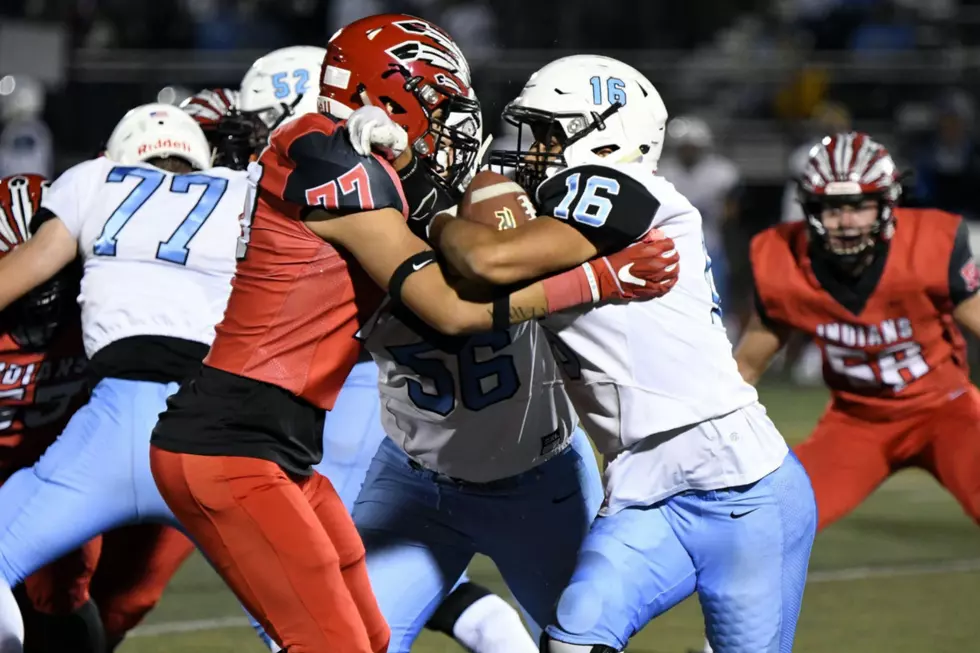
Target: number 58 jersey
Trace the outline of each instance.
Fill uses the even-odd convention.
[[[79,300],[85,349],[89,358],[108,344],[131,336],[168,336],[210,345],[214,337],[214,326],[223,317],[235,268],[235,251],[247,186],[246,173],[223,168],[185,174],[170,173],[145,163],[125,167],[103,156],[74,166],[56,180],[42,201],[42,208],[35,221],[57,216],[76,240],[85,265]]]
[[[544,331],[536,323],[525,323],[509,329],[466,337],[449,337],[436,332],[402,308],[397,317],[383,308],[361,334],[378,366],[382,422],[386,432],[408,455],[428,469],[459,479],[480,483],[505,478],[527,471],[564,450],[578,422]]]
[[[980,290],[980,276],[970,250],[966,225],[958,216],[929,209],[895,209],[895,234],[856,283],[845,285],[837,281],[823,256],[811,257],[806,226],[804,222],[781,225],[762,232],[753,239],[750,252],[760,318],[775,327],[786,326],[809,335],[823,350],[823,372],[836,408],[862,419],[876,421],[894,417],[896,410],[913,411],[939,406],[969,387],[964,342],[951,314],[954,307]]]

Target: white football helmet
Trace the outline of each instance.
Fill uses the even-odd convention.
[[[528,127],[534,136],[535,144],[557,144],[562,146],[560,154],[546,155],[522,148],[519,138],[517,150],[491,152],[490,164],[517,168],[517,181],[531,192],[542,181],[564,167],[612,161],[617,163],[640,162],[655,170],[660,158],[664,141],[667,110],[657,90],[645,76],[629,65],[608,57],[596,55],[574,55],[555,60],[533,74],[518,97],[507,105],[503,113],[504,119],[519,128]],[[606,158],[597,152],[612,149]]]
[[[241,83],[239,110],[243,113],[255,115],[270,131],[289,118],[316,111],[321,67],[326,51],[322,48],[310,46],[293,46],[274,51],[258,59],[246,73]]]
[[[157,157],[177,157],[185,160],[196,169],[203,170],[211,167],[211,150],[205,135],[195,119],[177,107],[158,103],[151,103],[129,110],[113,130],[106,147],[108,157],[120,163],[130,165]]]

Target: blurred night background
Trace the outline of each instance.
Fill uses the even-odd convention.
[[[800,217],[788,179],[800,166],[808,148],[821,134],[854,126],[883,141],[908,172],[905,202],[927,204],[980,220],[980,195],[970,188],[980,173],[980,158],[973,132],[976,93],[980,88],[980,0],[688,0],[682,1],[604,0],[601,12],[593,0],[127,0],[1,0],[0,7],[0,117],[8,128],[0,140],[0,174],[34,168],[50,175],[96,153],[127,108],[156,99],[176,103],[202,87],[237,87],[249,64],[264,53],[288,45],[323,45],[338,27],[367,14],[398,11],[426,17],[450,31],[470,60],[488,131],[498,134],[500,110],[535,69],[559,55],[584,52],[609,54],[638,67],[659,89],[672,116],[662,170],[701,210],[730,325],[735,332],[749,302],[745,255],[749,236],[766,225]],[[33,134],[33,144],[10,134]],[[50,147],[37,149],[50,132]]]
[[[251,62],[274,49],[294,45],[324,46],[337,28],[365,15],[401,11],[428,18],[449,31],[470,60],[487,132],[506,142],[498,116],[533,71],[562,54],[607,53],[637,67],[658,87],[672,118],[660,171],[700,208],[730,337],[734,343],[753,300],[746,253],[751,236],[768,225],[801,218],[790,179],[801,170],[809,147],[824,134],[856,127],[886,144],[907,174],[903,202],[961,212],[972,226],[974,252],[980,252],[980,160],[974,114],[980,90],[980,0],[0,0],[0,175],[37,171],[52,178],[73,164],[96,155],[126,110],[154,100],[176,104],[201,88],[238,87]],[[811,653],[959,653],[978,649],[976,606],[980,599],[980,534],[945,491],[923,472],[901,473],[850,516],[817,538],[797,647]],[[235,600],[200,557],[193,557],[176,577],[160,605],[122,647],[123,653],[159,653],[176,650],[246,653],[265,651],[247,625]],[[821,386],[819,350],[801,340],[791,343],[760,390],[764,404],[790,444],[806,438],[828,397]],[[680,653],[701,645],[703,619],[693,599],[655,621],[629,644],[632,653]],[[461,649],[444,637],[426,631],[412,649],[419,653],[458,653]],[[472,579],[508,595],[491,564],[481,557],[471,569]]]

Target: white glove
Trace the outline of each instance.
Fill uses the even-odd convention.
[[[354,149],[360,156],[369,156],[373,147],[378,149],[384,156],[390,160],[397,158],[408,146],[408,137],[406,131],[392,120],[388,114],[381,108],[376,106],[366,105],[355,110],[347,120],[346,126]]]

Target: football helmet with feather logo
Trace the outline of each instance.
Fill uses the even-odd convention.
[[[321,72],[319,111],[345,120],[356,108],[369,104],[384,108],[394,122],[405,130],[414,155],[423,162],[433,181],[456,196],[462,181],[470,174],[481,144],[474,131],[479,122],[480,106],[472,89],[469,65],[458,46],[446,32],[429,21],[403,14],[383,14],[358,20],[337,32],[329,41]],[[467,114],[476,120],[466,120]]]
[[[52,278],[31,291],[0,312],[0,332],[9,333],[19,347],[29,350],[41,350],[48,344],[67,314],[73,307],[78,287],[78,268],[72,263]],[[50,183],[42,176],[33,174],[23,174],[0,179],[0,259],[30,238],[30,223],[33,216],[40,208],[43,195]]]

